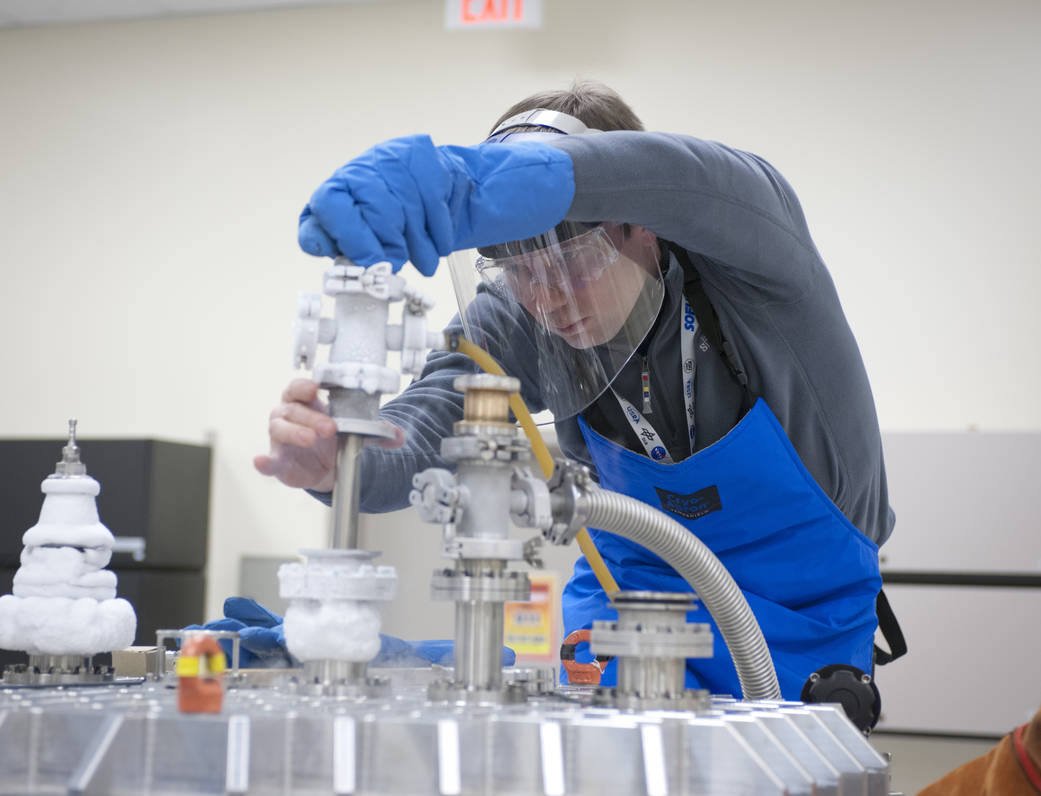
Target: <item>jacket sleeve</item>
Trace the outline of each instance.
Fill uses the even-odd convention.
[[[597,134],[561,136],[550,143],[571,155],[575,176],[575,195],[566,217],[573,220],[627,222],[646,227],[660,237],[706,256],[718,271],[705,277],[727,280],[739,287],[744,283],[758,300],[788,301],[798,297],[810,285],[815,271],[822,266],[796,195],[785,179],[765,159],[715,142],[679,135],[645,132],[615,131]]]

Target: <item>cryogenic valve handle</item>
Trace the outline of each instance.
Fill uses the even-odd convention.
[[[417,289],[407,285],[403,278],[391,272],[390,263],[382,263],[367,268],[355,265],[342,256],[324,273],[323,292],[337,301],[337,319],[321,317],[321,295],[305,292],[299,294],[295,321],[293,327],[293,367],[315,370],[318,344],[333,344],[337,339],[342,322],[340,302],[346,298],[366,296],[374,302],[386,304],[403,300],[402,324],[386,325],[386,315],[381,313],[381,320],[364,328],[364,333],[374,335],[376,339],[369,348],[401,351],[401,371],[413,375],[421,374],[428,350],[443,347],[441,335],[428,332],[427,312],[434,306],[433,300]],[[379,392],[397,392],[400,383],[396,379],[393,385],[380,381]],[[366,359],[357,366],[385,370],[381,363]],[[367,350],[365,340],[353,341],[355,350]],[[338,361],[334,365],[342,367],[353,363]],[[353,389],[352,385],[343,384],[344,389]]]
[[[371,297],[388,303],[401,300],[404,295],[406,286],[403,278],[393,273],[390,263],[386,262],[367,267],[356,265],[346,258],[338,256],[325,275],[324,292],[330,295],[335,295],[345,293],[366,294]]]

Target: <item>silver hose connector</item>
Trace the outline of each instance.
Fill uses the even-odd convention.
[[[703,602],[718,626],[732,656],[744,699],[781,699],[780,689],[770,652],[757,621],[741,590],[714,553],[687,528],[664,513],[636,499],[600,488],[592,481],[588,469],[572,461],[558,459],[554,473],[548,482],[551,519],[540,523],[545,539],[557,545],[569,543],[583,526],[587,525],[634,541],[662,558],[686,580]],[[531,495],[514,488],[514,517],[534,514]]]
[[[742,592],[727,570],[709,548],[684,526],[661,512],[635,499],[613,492],[596,488],[587,492],[584,503],[588,525],[625,537],[645,547],[666,561],[691,585],[714,619],[734,661],[744,699],[781,699],[780,688],[767,644],[757,621]]]

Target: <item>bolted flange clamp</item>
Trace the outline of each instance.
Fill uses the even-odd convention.
[[[558,459],[553,474],[547,483],[550,494],[552,513],[552,524],[542,526],[545,538],[553,544],[562,545],[570,543],[586,524],[588,513],[586,496],[591,489],[596,488],[588,468],[566,459]]]
[[[501,464],[506,465],[527,462],[530,458],[530,448],[525,440],[518,437],[515,433],[503,434],[501,428],[495,428],[496,436],[455,436],[442,439],[441,452],[443,458],[453,462],[474,461],[484,464]]]
[[[527,601],[530,597],[530,582],[526,573],[517,571],[509,571],[498,574],[466,575],[446,569],[434,572],[431,581],[431,599],[443,601],[463,601],[490,602]]]
[[[409,495],[409,503],[416,508],[421,518],[425,522],[445,525],[456,522],[459,511],[464,510],[469,500],[469,492],[465,487],[457,485],[454,475],[447,470],[440,468],[429,468],[413,476],[412,483],[413,487]]]
[[[621,628],[617,622],[601,620],[594,622],[589,646],[596,649],[597,655],[672,658],[710,658],[713,654],[713,635],[709,623],[690,623],[678,628],[666,624],[660,627],[644,625],[638,628]]]

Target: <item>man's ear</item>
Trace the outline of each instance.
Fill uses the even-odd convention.
[[[660,269],[659,262],[661,255],[659,240],[655,234],[645,227],[633,224],[624,224],[623,229],[624,234],[621,250],[631,258],[640,263],[648,272],[660,276]]]

